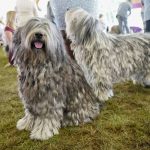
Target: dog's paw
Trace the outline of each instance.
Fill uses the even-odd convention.
[[[59,134],[57,127],[50,121],[52,120],[44,119],[38,119],[40,118],[36,119],[33,129],[30,136],[31,139],[44,140],[46,140],[50,138],[54,135]]]
[[[108,97],[110,98],[114,96],[113,90],[109,90],[108,93]]]
[[[144,88],[150,88],[150,84],[144,84]]]
[[[46,140],[50,138],[54,135],[52,131],[41,128],[42,129],[38,128],[35,128],[31,133],[30,137],[31,139],[42,140]]]
[[[144,87],[146,88],[150,88],[150,74],[146,76],[143,82]]]
[[[99,99],[101,101],[105,101],[110,100],[108,99],[114,96],[113,91],[114,90],[109,90],[105,92],[97,91],[96,90],[96,95]]]
[[[27,113],[24,117],[17,122],[17,126],[16,126],[18,130],[25,130],[23,129],[27,130],[31,130],[33,126],[34,122],[34,118],[30,115],[28,114]]]

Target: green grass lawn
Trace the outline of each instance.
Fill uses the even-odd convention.
[[[30,132],[26,131],[18,131],[16,128],[16,122],[24,115],[24,111],[23,106],[19,97],[18,98],[17,83],[17,75],[15,67],[3,68],[7,62],[4,52],[0,48],[0,150],[150,150],[150,89],[146,89],[138,85],[134,85],[129,82],[121,84],[115,86],[115,91],[114,89],[115,96],[106,103],[103,109],[97,119],[90,124],[82,125],[78,127],[68,127],[60,129],[60,134],[55,136],[50,139],[46,141],[41,141],[31,140],[29,137]]]

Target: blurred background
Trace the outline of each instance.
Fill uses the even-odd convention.
[[[112,25],[118,24],[116,17],[117,10],[120,3],[121,2],[125,0],[100,0],[99,7],[100,14],[103,14],[107,23],[107,25],[110,29]],[[143,25],[141,17],[141,7],[140,0],[132,0],[132,12],[128,19],[128,22],[129,26],[137,26],[143,29]],[[15,5],[16,1],[17,0],[0,0],[0,19],[4,21],[5,23],[6,13],[9,10],[14,10]],[[39,3],[39,9],[40,7],[41,11],[39,11],[39,16],[44,17],[46,14],[46,8],[48,0],[40,0]]]

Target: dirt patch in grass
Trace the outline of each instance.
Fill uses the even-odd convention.
[[[134,150],[150,150],[150,89],[146,89],[138,85],[134,85],[129,82],[121,84],[115,86],[115,95],[110,101],[106,102],[104,108],[99,116],[90,124],[82,125],[78,127],[67,127],[60,130],[60,134],[46,141],[40,141],[30,140],[29,136],[29,132],[25,131],[18,131],[16,128],[16,121],[24,115],[24,111],[23,106],[19,97],[18,98],[17,83],[17,75],[15,67],[3,68],[7,62],[4,52],[0,48],[0,150]]]

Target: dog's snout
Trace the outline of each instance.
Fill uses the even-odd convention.
[[[35,37],[38,39],[42,39],[43,35],[44,34],[39,33],[35,33]]]
[[[71,8],[67,8],[67,11],[71,10],[69,9]]]

